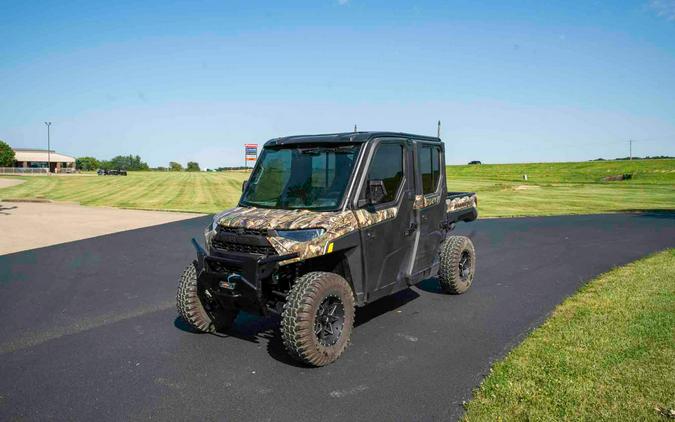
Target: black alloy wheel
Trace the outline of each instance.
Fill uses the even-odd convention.
[[[471,255],[467,250],[463,251],[458,264],[460,276],[463,281],[465,281],[470,277],[472,268],[471,264]]]
[[[344,306],[340,298],[330,295],[325,298],[317,309],[314,326],[314,332],[320,344],[324,346],[332,346],[336,344],[342,334],[344,323]]]

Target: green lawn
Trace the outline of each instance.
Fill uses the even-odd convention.
[[[658,409],[675,409],[675,249],[671,249],[609,272],[593,280],[557,308],[549,319],[503,360],[495,364],[467,407],[465,421],[562,420],[616,421],[663,420]]]
[[[597,213],[607,212],[675,209],[675,160],[636,160],[599,162],[516,164],[468,166],[450,166],[446,168],[449,190],[478,192],[480,216],[485,217]],[[126,177],[105,176],[21,177],[27,182],[21,185],[0,190],[0,198],[29,198],[42,197],[54,200],[79,202],[85,205],[111,206],[148,209],[164,209],[201,212],[215,212],[234,205],[238,199],[246,173],[238,172],[210,173],[174,173],[132,172]],[[603,176],[632,173],[633,180],[617,182],[602,182]],[[528,174],[528,182],[522,180],[523,174]]]
[[[569,163],[549,163],[447,166],[448,190],[464,191],[470,190],[478,193],[480,215],[484,217],[500,217],[534,215],[580,214],[628,211],[675,210],[675,160],[635,160],[631,161],[616,161]],[[625,173],[633,174],[633,179],[619,182],[603,182],[603,177]],[[528,181],[522,180],[526,173]]]
[[[248,173],[240,172],[207,173],[177,172],[129,172],[129,176],[100,176],[92,175],[56,176],[49,177],[43,176],[21,177],[26,183],[0,190],[0,197],[4,199],[11,198],[45,198],[58,201],[75,201],[84,205],[121,207],[128,208],[172,210],[214,213],[232,206],[238,201],[241,191],[242,182],[248,177]]]

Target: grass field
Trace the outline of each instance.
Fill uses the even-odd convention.
[[[470,190],[478,192],[480,216],[508,216],[574,214],[675,209],[675,160],[635,160],[631,161],[616,161],[569,163],[551,163],[455,166],[447,166],[448,186],[450,190]],[[618,182],[602,182],[603,177],[631,173],[634,179]],[[527,175],[528,181],[523,181],[523,175]]]
[[[450,166],[446,168],[449,190],[478,192],[479,212],[482,217],[571,214],[675,209],[675,160],[635,160],[598,162],[518,164],[467,166]],[[206,212],[215,212],[234,205],[238,199],[246,173],[238,172],[210,173],[170,173],[138,172],[125,177],[79,176],[53,177],[22,177],[27,182],[21,185],[0,190],[0,198],[44,198],[62,201],[74,201],[86,205]],[[632,173],[633,180],[617,182],[602,182],[603,176]],[[522,180],[525,173],[529,180]]]
[[[93,175],[55,176],[51,177],[39,176],[22,177],[26,183],[0,190],[0,198],[44,198],[59,201],[74,201],[84,205],[121,207],[128,208],[169,210],[214,213],[233,205],[238,201],[241,191],[242,182],[248,177],[248,173],[238,172],[209,173],[175,172],[129,172],[129,176],[99,176]]]
[[[659,415],[675,407],[675,248],[608,272],[592,281],[556,309],[548,320],[503,360],[497,363],[467,406],[466,421],[523,420],[605,420],[610,421],[667,420]]]

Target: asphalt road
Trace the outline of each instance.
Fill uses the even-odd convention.
[[[552,309],[587,280],[600,273],[675,244],[675,214],[633,214],[485,220],[458,226],[458,232],[472,236],[478,252],[476,278],[470,291],[460,296],[442,295],[433,279],[359,310],[351,346],[337,363],[323,368],[305,368],[286,358],[276,328],[277,320],[240,316],[233,336],[191,334],[175,316],[174,295],[178,275],[194,255],[188,238],[200,235],[209,218],[200,218],[99,237],[0,257],[0,420],[20,419],[113,420],[166,419],[181,420],[453,420],[462,415],[462,401],[470,399],[472,389],[478,385],[494,360],[503,356],[547,316]]]

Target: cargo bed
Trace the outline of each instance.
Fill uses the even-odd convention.
[[[478,217],[477,204],[477,195],[473,192],[448,192],[446,199],[446,224],[452,224],[461,221],[469,222],[474,220]]]

